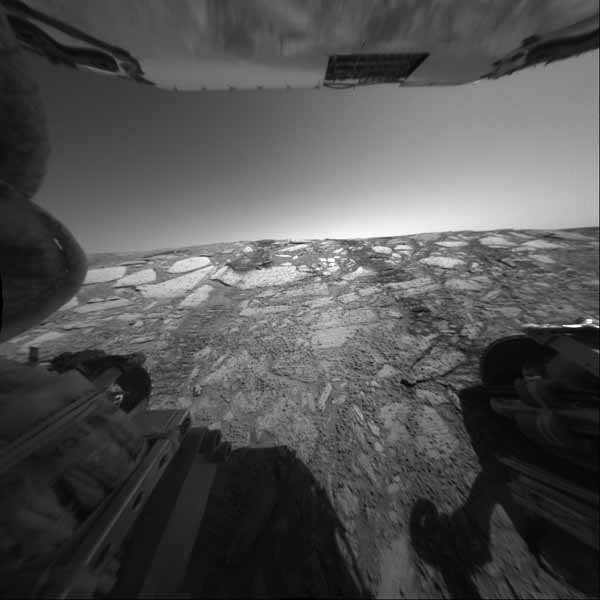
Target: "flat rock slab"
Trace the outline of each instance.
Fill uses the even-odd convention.
[[[285,290],[277,291],[276,297],[279,298],[289,298],[287,299],[309,296],[317,296],[328,295],[329,291],[327,285],[323,283],[308,283],[310,284],[305,284]],[[266,293],[272,293],[271,291]]]
[[[261,317],[269,315],[287,312],[291,309],[288,305],[270,305],[272,306],[254,307],[248,307],[244,308],[240,311],[240,315],[244,317]]]
[[[430,405],[435,407],[444,404],[448,403],[450,401],[447,396],[441,393],[426,389],[419,389],[419,387],[416,391],[416,396],[418,400],[422,402]]]
[[[556,264],[556,261],[552,258],[546,255],[534,254],[533,254],[529,257],[544,264]]]
[[[464,264],[463,260],[456,258],[441,256],[433,256],[422,259],[420,262],[427,265],[447,269],[452,269]]]
[[[358,293],[354,292],[350,292],[352,293],[343,294],[337,297],[337,301],[346,304],[357,301],[359,297]]]
[[[421,277],[403,281],[386,283],[385,287],[390,289],[397,290],[422,289],[426,288],[434,283],[437,287],[437,284],[431,277]]]
[[[525,248],[535,250],[541,249],[542,250],[563,249],[567,247],[563,244],[540,239],[525,242],[521,244],[521,248]]]
[[[280,249],[279,252],[284,253],[290,253],[295,254],[299,252],[301,252],[309,248],[311,246],[307,243],[303,243],[301,244],[293,244],[286,247]]]
[[[333,298],[329,297],[319,298],[311,300],[304,300],[302,303],[311,308],[319,308],[330,304],[333,302]]]
[[[369,276],[374,274],[374,270],[368,269],[360,266],[355,270],[342,276],[343,281],[353,281],[360,277],[364,277]]]
[[[392,254],[392,249],[386,246],[377,245],[371,247],[372,251],[379,254],[390,255]]]
[[[337,348],[343,346],[348,339],[355,333],[355,328],[348,326],[337,326],[320,330],[313,334],[311,341],[314,347],[318,349],[324,349]]]
[[[383,552],[381,562],[381,577],[376,594],[376,598],[418,598],[423,597],[419,590],[419,578],[413,550],[410,539],[407,533],[403,533],[390,544]]]
[[[155,269],[144,269],[126,276],[120,279],[113,284],[115,288],[142,285],[151,283],[155,281],[157,277]]]
[[[435,242],[436,245],[448,248],[455,248],[464,247],[468,245],[468,242],[464,241],[456,241],[448,240],[446,241],[441,241]]]
[[[168,270],[169,273],[184,273],[195,270],[203,268],[208,266],[211,262],[209,258],[204,256],[196,256],[183,259],[175,262]]]
[[[49,331],[38,336],[28,342],[22,346],[22,349],[26,349],[30,346],[38,346],[49,342],[53,342],[67,335],[63,332]]]
[[[180,303],[179,308],[193,308],[197,307],[201,304],[207,300],[213,290],[212,286],[208,285],[203,285],[198,288],[192,292]]]
[[[128,322],[134,322],[140,319],[144,316],[142,313],[138,313],[134,312],[134,313],[125,312],[125,313],[120,314],[115,318],[118,320]]]
[[[473,277],[471,278],[451,278],[446,280],[445,285],[447,289],[459,291],[476,291],[485,289],[490,283],[490,279],[486,277]]]
[[[187,293],[215,272],[213,267],[205,267],[204,269],[200,269],[184,275],[167,280],[157,284],[151,284],[139,286],[139,290],[145,298],[168,299],[177,297]]]
[[[514,306],[497,306],[499,307],[494,307],[494,311],[501,313],[504,317],[509,318],[515,318],[519,317],[522,313],[521,308]]]
[[[127,268],[123,266],[118,266],[116,267],[109,267],[93,269],[88,270],[84,281],[84,285],[110,282],[121,278],[125,275]]]
[[[387,378],[392,377],[398,373],[398,370],[392,366],[388,364],[386,364],[378,371],[376,377],[379,378]]]
[[[407,427],[409,419],[410,408],[407,404],[400,402],[393,402],[382,407],[379,411],[379,418],[383,425],[386,437],[386,442],[391,445],[402,443],[410,443],[411,436]]]
[[[598,241],[598,237],[596,237],[589,235],[585,235],[578,232],[572,231],[558,230],[560,231],[555,231],[549,232],[550,237],[566,240],[573,241]]]
[[[74,321],[70,321],[66,323],[61,324],[60,328],[67,331],[78,329],[84,329],[93,328],[99,326],[99,319],[94,320]]]
[[[221,269],[214,275],[214,279],[218,280],[227,285],[233,286],[243,289],[250,289],[275,286],[280,286],[296,282],[307,277],[307,273],[300,271],[293,266],[278,266],[259,270],[255,270],[243,273],[239,273],[228,267]]]
[[[507,238],[502,236],[486,236],[478,239],[479,243],[485,246],[496,248],[512,247],[517,243]]]
[[[120,298],[113,300],[108,300],[96,302],[80,306],[74,309],[74,313],[75,312],[82,314],[97,312],[123,307],[131,304],[131,301],[125,298]]]

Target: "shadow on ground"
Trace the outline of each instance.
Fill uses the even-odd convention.
[[[590,581],[582,571],[582,563],[588,563],[591,555],[588,548],[576,547],[576,555],[584,559],[575,564],[572,551],[578,542],[538,519],[524,513],[509,494],[507,469],[497,460],[496,455],[513,455],[538,464],[541,452],[535,448],[506,420],[493,413],[486,394],[479,388],[468,388],[459,393],[465,426],[481,465],[481,471],[474,482],[465,503],[450,515],[439,513],[435,505],[426,498],[419,498],[413,506],[410,519],[410,532],[412,547],[422,560],[439,570],[445,581],[450,596],[454,598],[482,598],[473,580],[474,573],[491,560],[490,545],[490,532],[492,513],[498,504],[502,506],[531,553],[540,561],[541,542],[549,549],[560,538],[564,546],[553,554],[553,566],[542,560],[542,566],[556,576],[556,571],[562,572],[563,577],[587,593],[593,593],[598,584]]]
[[[534,523],[526,521],[508,493],[506,471],[493,455],[504,448],[515,447],[515,440],[492,412],[485,396],[476,388],[464,390],[459,394],[464,422],[481,465],[481,471],[477,477],[463,506],[450,515],[439,514],[435,505],[425,498],[418,499],[412,508],[410,520],[410,532],[412,545],[421,559],[438,569],[443,576],[449,592],[453,598],[477,598],[481,596],[471,578],[475,571],[491,560],[489,547],[490,539],[490,522],[493,510],[498,503],[502,505],[524,539],[529,542],[530,548],[535,552],[535,541],[537,537]]]
[[[308,469],[286,446],[254,447],[239,449],[233,453],[228,463],[219,469],[190,562],[183,589],[196,597],[366,597],[368,593],[347,545],[343,528],[327,496]]]

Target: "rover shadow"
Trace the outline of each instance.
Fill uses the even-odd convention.
[[[537,556],[540,537],[543,531],[542,523],[538,520],[527,517],[512,498],[508,488],[508,473],[495,454],[511,454],[529,458],[533,450],[516,429],[492,412],[486,394],[478,388],[468,388],[459,393],[464,423],[481,466],[481,471],[474,482],[465,503],[450,515],[440,514],[432,502],[424,498],[418,499],[412,507],[410,519],[410,536],[413,547],[420,558],[440,571],[452,598],[481,598],[473,579],[473,573],[491,560],[490,549],[490,524],[494,508],[500,504],[533,554]]]
[[[194,597],[367,597],[368,593],[346,540],[343,528],[326,494],[307,467],[285,445],[267,448],[251,447],[236,450],[218,472],[213,485],[205,514],[190,561],[182,590]]]

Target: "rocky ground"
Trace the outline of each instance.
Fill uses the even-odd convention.
[[[598,229],[559,231],[514,231],[434,233],[383,239],[262,241],[214,245],[158,252],[91,256],[88,277],[78,296],[39,327],[0,346],[2,355],[25,360],[29,346],[39,346],[41,361],[65,351],[99,348],[111,353],[145,352],[154,387],[152,406],[190,408],[196,422],[219,428],[238,450],[228,470],[238,478],[238,500],[260,481],[275,481],[262,518],[276,532],[256,543],[258,532],[247,534],[245,544],[256,544],[254,553],[226,550],[229,568],[261,574],[251,585],[257,594],[282,592],[271,581],[273,571],[248,567],[249,556],[260,556],[267,539],[271,560],[280,560],[286,544],[304,547],[299,541],[309,528],[329,531],[329,551],[305,551],[308,561],[294,581],[306,581],[306,569],[324,579],[334,570],[331,547],[351,566],[332,582],[288,589],[288,594],[348,595],[361,590],[384,597],[578,597],[580,593],[543,568],[533,555],[491,457],[494,443],[507,443],[481,401],[467,390],[478,382],[478,359],[485,346],[499,337],[518,333],[523,322],[572,322],[581,317],[598,317]],[[294,477],[309,491],[301,504],[309,507],[312,493],[325,508],[307,521],[282,517],[295,511],[285,493]],[[225,574],[214,542],[212,564],[196,577],[196,590],[233,595],[237,590],[214,583]],[[252,474],[244,448],[281,448],[267,475]],[[214,488],[219,505],[233,506],[224,483],[227,468]],[[345,541],[322,523],[338,520]],[[289,573],[296,559],[278,566]]]

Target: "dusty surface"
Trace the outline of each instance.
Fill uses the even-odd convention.
[[[478,382],[478,355],[495,338],[516,333],[525,322],[571,322],[582,316],[598,317],[598,229],[562,232],[536,231],[468,232],[418,235],[392,239],[267,241],[206,246],[149,254],[91,256],[88,280],[75,300],[37,329],[0,347],[4,356],[25,358],[28,345],[39,345],[42,360],[63,351],[93,347],[116,353],[144,351],[154,384],[154,407],[190,407],[196,421],[218,429],[239,449],[255,443],[292,449],[344,526],[361,577],[372,594],[390,597],[572,597],[582,595],[540,568],[526,542],[490,460],[489,415],[463,390]],[[273,588],[261,581],[256,590]]]

